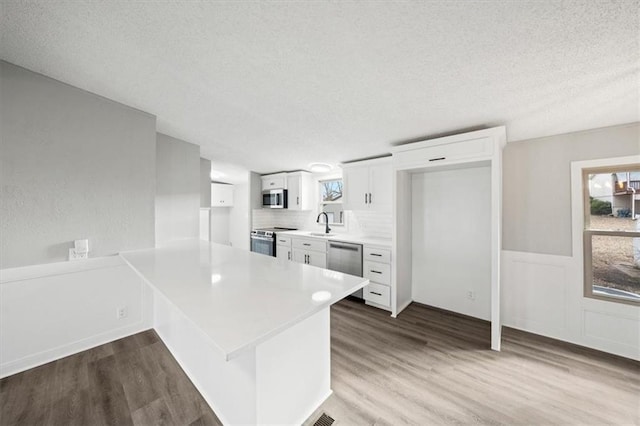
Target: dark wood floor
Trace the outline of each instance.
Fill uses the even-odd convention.
[[[336,420],[334,425],[461,424],[640,424],[640,363],[513,330],[505,329],[502,353],[489,351],[490,328],[488,323],[413,304],[394,320],[386,312],[347,300],[332,307],[332,386],[334,393],[305,424],[312,425],[323,411]],[[219,424],[218,420],[154,332],[150,331],[98,347],[4,379],[0,381],[0,425],[154,425],[158,424],[195,425]]]
[[[150,330],[139,334],[115,341],[0,380],[0,425],[76,425],[80,426],[109,425],[215,425],[221,424],[154,331]]]

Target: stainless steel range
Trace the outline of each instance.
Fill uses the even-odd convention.
[[[275,257],[276,255],[276,236],[277,232],[296,230],[296,228],[275,227],[273,228],[261,228],[252,230],[250,235],[251,241],[251,251]]]

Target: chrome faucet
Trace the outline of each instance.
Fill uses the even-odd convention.
[[[317,223],[320,223],[320,218],[323,214],[325,218],[325,233],[328,234],[331,230],[331,228],[329,226],[329,221],[328,216],[326,212],[321,212],[317,217]]]

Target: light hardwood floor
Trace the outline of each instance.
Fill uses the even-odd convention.
[[[335,419],[334,425],[386,425],[413,424],[417,425],[472,424],[538,425],[559,424],[567,425],[640,424],[640,363],[588,349],[510,329],[504,329],[502,352],[490,351],[490,323],[413,303],[394,320],[385,312],[346,299],[333,307],[331,319],[332,351],[332,388],[335,392],[305,424],[312,424],[322,411]]]
[[[388,313],[347,299],[333,307],[331,317],[332,345],[332,386],[334,393],[304,425],[312,425],[323,411],[336,420],[334,425],[523,424],[640,424],[640,363],[506,328],[501,353],[489,351],[490,328],[488,323],[412,303],[397,319],[390,318]],[[0,425],[64,425],[133,424],[218,425],[218,420],[152,330],[92,349],[4,379],[0,381]]]

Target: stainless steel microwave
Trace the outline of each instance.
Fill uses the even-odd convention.
[[[273,189],[271,190],[266,190],[262,192],[262,208],[270,208],[287,209],[287,189]]]

